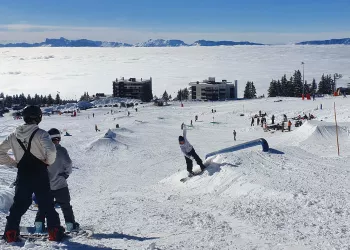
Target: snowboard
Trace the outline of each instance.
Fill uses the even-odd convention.
[[[30,227],[20,226],[20,235],[23,240],[36,241],[48,241],[49,236],[47,231],[44,232],[39,234],[35,234],[35,227]],[[65,234],[62,241],[75,237],[88,237],[86,238],[92,237],[93,233],[93,229],[81,228],[79,230],[70,232],[65,232]]]
[[[190,177],[188,176],[184,178],[180,179],[180,181],[184,183],[185,182],[192,178],[193,177],[200,175],[206,170],[204,169],[203,171],[198,171],[193,173],[195,174]]]
[[[28,210],[35,211],[37,212],[39,209],[37,204],[33,203],[28,209]],[[60,209],[61,208],[59,204],[56,203],[55,205],[55,209]]]

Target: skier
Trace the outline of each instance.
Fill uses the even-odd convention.
[[[259,116],[257,119],[257,126],[259,126],[260,120]]]
[[[236,141],[236,132],[237,131],[233,130],[234,141]]]
[[[275,118],[275,116],[273,114],[271,120],[272,118],[272,124],[274,124]]]
[[[60,145],[61,137],[60,130],[53,128],[48,131],[50,135],[52,141],[55,145],[57,153],[56,159],[54,163],[48,168],[49,177],[50,181],[51,194],[55,200],[57,204],[61,207],[65,220],[66,226],[66,231],[69,232],[79,229],[79,225],[75,220],[74,214],[72,208],[70,204],[70,195],[68,187],[67,180],[66,180],[72,172],[72,162],[66,149]],[[45,214],[43,214],[39,207],[35,220],[35,233],[42,233],[44,228],[45,218]]]
[[[263,125],[266,121],[266,119],[267,118],[263,117],[261,119],[261,127],[263,127]]]
[[[95,130],[96,132],[100,131],[97,126],[97,124],[95,124]]]
[[[0,164],[17,167],[18,168],[14,201],[10,209],[10,213],[7,217],[7,221],[4,232],[3,239],[8,242],[15,242],[20,240],[20,233],[19,226],[21,218],[32,203],[32,193],[36,195],[39,207],[44,214],[46,214],[48,225],[49,241],[61,241],[64,235],[64,229],[60,224],[59,214],[55,211],[53,198],[50,194],[50,185],[47,167],[55,161],[56,155],[56,150],[55,146],[52,142],[49,135],[46,131],[39,129],[38,125],[42,119],[42,114],[41,109],[37,106],[27,106],[23,111],[23,118],[26,124],[18,126],[14,132],[7,137],[0,145]],[[13,152],[15,159],[14,161],[7,153],[11,148]]]
[[[191,126],[193,126],[193,123],[191,119]]]
[[[94,112],[92,115],[93,115],[93,119],[95,115],[94,116]]]
[[[288,130],[290,133],[291,129],[292,124],[290,120],[289,119],[287,126],[288,124]]]
[[[192,158],[194,158],[201,169],[203,171],[205,168],[202,161],[195,151],[193,147],[188,141],[186,137],[186,133],[187,133],[186,129],[186,125],[183,123],[181,127],[182,127],[183,131],[183,136],[179,136],[179,143],[181,150],[183,153],[184,154],[187,166],[188,176],[190,177],[194,175],[193,171],[192,170],[193,166],[193,162]]]
[[[252,117],[251,124],[251,126],[254,126],[254,117]]]

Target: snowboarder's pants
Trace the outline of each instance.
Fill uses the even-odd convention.
[[[32,203],[32,194],[34,193],[37,199],[38,204],[39,208],[47,214],[48,222],[48,228],[51,228],[60,226],[60,222],[58,213],[54,209],[53,199],[50,192],[50,188],[49,179],[47,171],[43,171],[38,173],[35,177],[31,176],[27,177],[21,176],[23,178],[17,178],[17,184],[15,190],[14,202],[9,211],[11,213],[7,217],[7,222],[6,226],[5,231],[11,230],[15,230],[19,231],[19,227],[21,218],[30,206]]]
[[[193,157],[194,157],[194,158],[199,166],[202,168],[200,169],[204,169],[206,167],[203,164],[202,160],[200,158],[196,153],[193,147],[192,150],[187,154],[189,155]],[[193,161],[189,158],[185,156],[185,158],[187,166],[187,170],[188,172],[192,172],[193,166]]]
[[[57,204],[61,207],[64,217],[66,223],[71,222],[69,223],[74,223],[75,221],[73,210],[71,205],[70,204],[70,195],[68,187],[67,187],[60,189],[56,190],[52,190],[51,193]],[[35,221],[37,222],[41,222],[45,223],[45,214],[40,211],[40,208],[37,213]]]

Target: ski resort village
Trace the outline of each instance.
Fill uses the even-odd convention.
[[[350,114],[349,83],[350,47],[340,46],[280,46],[225,47],[207,48],[195,47],[173,48],[27,48],[0,48],[0,224],[2,239],[0,249],[139,249],[143,250],[196,249],[283,250],[350,249]]]

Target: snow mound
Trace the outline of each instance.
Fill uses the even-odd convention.
[[[116,131],[118,130],[116,129],[108,129],[108,130],[104,135],[102,138],[99,138],[88,145],[87,148],[88,151],[103,152],[107,153],[113,151],[120,149],[125,149],[128,147],[122,141],[126,139],[123,136],[117,135]]]
[[[14,191],[14,187],[13,189],[5,186],[0,186],[0,210],[3,212],[7,213],[13,203]]]
[[[109,129],[104,136],[104,138],[108,138],[112,139],[116,138],[116,133],[115,133],[110,129]]]
[[[280,192],[273,190],[269,190],[257,183],[254,183],[254,178],[250,179],[246,174],[241,172],[241,168],[242,160],[239,156],[233,155],[229,157],[217,156],[208,161],[209,165],[204,172],[199,175],[192,177],[183,183],[179,180],[187,176],[187,171],[185,170],[176,173],[160,181],[162,184],[174,186],[183,190],[185,195],[191,195],[206,194],[210,193],[217,196],[236,198],[243,196],[266,198],[277,197],[281,196]],[[195,172],[199,170],[197,166],[193,168]],[[286,194],[283,195],[285,198]]]
[[[98,153],[101,152],[106,152],[106,153],[120,149],[123,149],[127,147],[122,143],[121,143],[114,139],[110,138],[99,138],[88,145],[87,150],[90,151],[94,151]]]
[[[318,121],[308,121],[298,129],[296,135],[292,138],[299,141],[299,146],[305,150],[321,156],[327,152],[327,156],[331,151],[333,156],[337,151],[337,144],[336,146],[337,138],[337,133],[335,124],[333,123]],[[349,127],[345,125],[338,125],[338,137],[340,146],[350,146],[349,133]],[[343,151],[342,154],[350,155],[350,152]]]

